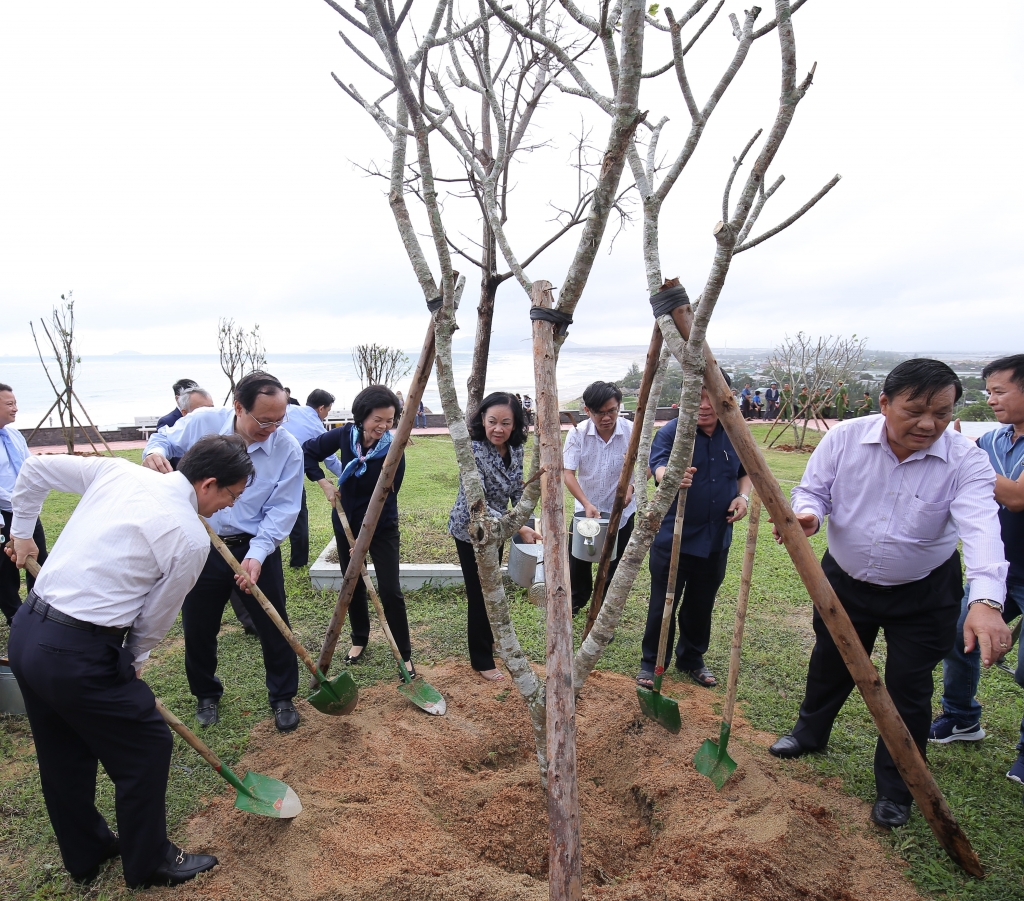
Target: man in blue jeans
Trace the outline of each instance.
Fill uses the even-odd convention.
[[[988,403],[1003,427],[986,433],[977,443],[987,452],[996,474],[995,498],[999,505],[999,515],[1006,558],[1009,563],[1003,620],[1009,622],[1024,613],[1024,353],[997,359],[985,367],[982,373],[989,394]],[[977,741],[986,736],[980,722],[982,707],[975,697],[980,679],[979,651],[975,645],[968,653],[964,651],[963,625],[967,612],[968,598],[965,594],[954,650],[944,661],[943,713],[932,724],[929,736],[930,742]],[[1017,758],[1007,775],[1013,782],[1024,783],[1024,722],[1022,722]],[[1024,656],[1019,650],[1015,676],[1016,682],[1024,688]]]

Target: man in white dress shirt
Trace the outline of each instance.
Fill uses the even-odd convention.
[[[792,490],[792,507],[806,535],[814,535],[828,516],[829,549],[822,560],[823,569],[869,654],[880,629],[884,630],[887,647],[885,683],[895,705],[923,756],[927,750],[934,668],[953,648],[963,591],[958,540],[962,542],[970,591],[970,610],[963,628],[968,651],[977,643],[986,667],[1010,644],[1010,634],[1001,617],[1007,571],[993,491],[995,476],[984,451],[956,432],[946,430],[963,389],[954,371],[937,360],[915,359],[900,363],[886,378],[880,398],[881,414],[846,422],[827,432],[812,455],[800,484]],[[795,728],[769,748],[772,754],[786,759],[826,748],[833,722],[855,684],[817,610],[812,617],[816,640],[810,659],[805,696]],[[877,796],[870,819],[886,829],[906,824],[913,799],[881,738],[877,739],[874,766]]]
[[[634,423],[619,417],[622,393],[616,385],[597,380],[587,387],[582,396],[587,419],[568,432],[563,449],[563,476],[566,487],[575,499],[575,512],[592,519],[611,511]],[[574,616],[589,603],[593,589],[592,562],[576,558],[571,554],[572,536],[570,532],[569,574],[572,597],[572,611]],[[617,554],[621,554],[633,531],[636,508],[632,480],[628,487],[618,533]],[[619,556],[611,560],[605,587],[605,593],[617,568]]]
[[[294,436],[278,428],[287,421],[289,407],[284,388],[276,378],[258,370],[243,377],[236,386],[233,408],[201,409],[179,420],[172,428],[152,434],[143,453],[143,465],[158,472],[171,473],[169,458],[184,454],[194,443],[207,434],[237,434],[245,440],[257,476],[237,505],[212,517],[210,524],[233,553],[250,580],[256,583],[287,624],[288,620],[280,546],[292,528],[299,511],[303,476],[303,454]],[[186,672],[191,692],[197,699],[197,718],[202,727],[218,723],[223,686],[217,675],[217,640],[224,609],[235,583],[244,590],[243,601],[256,629],[262,647],[269,701],[279,732],[295,730],[300,719],[292,701],[298,689],[298,668],[294,651],[249,592],[246,580],[236,574],[210,544],[209,557],[201,575],[182,607]]]
[[[125,460],[106,457],[33,456],[24,463],[14,492],[13,547],[7,551],[20,566],[37,554],[31,531],[50,489],[83,494],[34,586],[13,621],[9,645],[10,663],[23,695],[35,745],[44,798],[65,867],[77,883],[95,880],[102,862],[121,855],[125,880],[130,887],[179,884],[216,865],[216,857],[186,853],[167,841],[165,799],[172,744],[171,734],[155,706],[154,695],[136,672],[168,630],[205,564],[210,541],[196,514],[211,516],[241,495],[255,472],[241,439],[215,435],[196,444],[171,476],[160,476]],[[118,833],[113,833],[95,806],[97,764],[101,762],[114,784]]]
[[[325,421],[332,408],[336,397],[323,389],[315,389],[308,395],[305,406],[290,406],[288,412],[288,421],[281,427],[294,436],[301,447],[306,441],[321,435],[326,431]],[[290,563],[291,568],[299,568],[309,564],[309,545],[308,512],[305,491],[303,487],[299,514],[289,535]],[[336,455],[331,455],[323,462],[336,477],[340,477],[342,471],[340,461]]]
[[[18,474],[29,453],[25,439],[13,425],[18,411],[16,399],[12,387],[0,382],[0,517],[3,523],[0,527],[4,540],[9,540],[12,514],[12,495]],[[9,625],[21,603],[20,594],[21,574],[17,567],[4,555],[0,555],[0,610]],[[46,560],[46,549],[45,536],[41,522],[37,518],[32,537],[39,550],[39,564]],[[35,579],[26,575],[27,589],[32,588]]]

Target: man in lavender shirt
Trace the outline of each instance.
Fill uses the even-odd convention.
[[[1007,570],[993,490],[996,477],[983,451],[957,432],[945,432],[963,388],[953,370],[937,360],[917,359],[901,362],[886,378],[880,398],[881,414],[845,422],[827,433],[811,457],[801,483],[792,490],[792,507],[806,535],[814,535],[827,515],[829,547],[821,566],[869,653],[881,628],[888,646],[884,680],[895,706],[924,756],[929,732],[934,668],[954,648],[963,589],[958,541],[962,542],[970,588],[969,612],[962,628],[967,651],[978,645],[986,668],[1010,645],[1010,634],[1002,618]],[[812,621],[816,638],[809,664],[805,697],[794,729],[769,748],[774,757],[791,758],[826,748],[833,723],[855,684],[817,610]],[[877,795],[870,819],[886,829],[906,824],[913,798],[880,737],[873,760]]]

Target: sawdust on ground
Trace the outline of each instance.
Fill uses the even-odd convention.
[[[363,690],[355,715],[332,719],[302,703],[303,725],[292,735],[278,736],[269,721],[259,725],[241,765],[287,782],[299,794],[305,809],[294,821],[272,820],[235,810],[233,790],[215,797],[188,823],[183,840],[188,850],[218,854],[220,867],[190,884],[152,894],[184,899],[346,901],[542,901],[547,898],[547,817],[525,705],[515,691],[482,684],[464,662],[453,661],[420,673],[448,698],[447,716],[429,717],[386,684]],[[720,793],[693,768],[693,756],[706,738],[717,739],[720,722],[704,689],[673,684],[684,725],[675,737],[640,714],[631,679],[599,671],[587,683],[577,711],[584,898],[612,901],[711,901],[741,899],[752,901],[920,901],[897,861],[883,848],[868,820],[868,806],[831,786],[796,780],[789,773],[808,775],[802,765],[780,764],[766,753],[771,737],[738,721],[728,748],[739,768]]]

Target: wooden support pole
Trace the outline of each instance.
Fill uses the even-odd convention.
[[[549,827],[549,901],[581,901],[582,885],[576,750],[575,703],[573,680],[574,648],[567,552],[562,455],[553,324],[547,321],[532,321],[533,347],[537,401],[537,428],[540,438],[541,486],[541,512],[543,527],[547,651],[545,694],[548,773],[547,780]],[[550,281],[538,280],[533,283],[531,298],[534,307],[550,309],[553,305]]]
[[[782,538],[795,567],[847,666],[902,777],[937,839],[956,863],[972,876],[983,877],[984,871],[975,851],[957,822],[861,642],[846,612],[827,579],[813,550],[742,416],[709,345],[705,341],[703,351],[706,362],[704,383],[715,411]],[[672,311],[671,319],[683,339],[688,338],[693,318],[691,306],[681,306]],[[670,327],[664,316],[660,321]]]
[[[83,404],[72,388],[72,394],[74,398],[78,403],[86,420],[96,433],[100,439],[107,451],[111,456],[115,456],[112,450],[106,440],[85,409]],[[83,432],[86,431],[83,425]]]
[[[643,422],[653,381],[657,370],[663,343],[663,337],[659,326],[655,323],[642,377],[630,439],[618,483],[614,503],[610,512],[608,530],[599,561],[592,597],[583,634],[584,639],[588,636],[600,612],[610,567],[612,550],[615,545],[626,495],[635,466],[643,429]],[[620,555],[625,548],[618,548]]]

